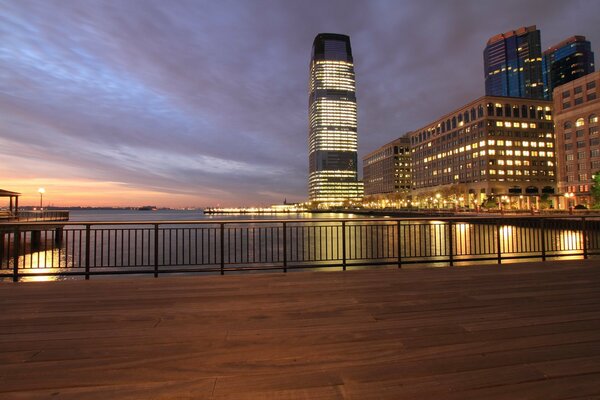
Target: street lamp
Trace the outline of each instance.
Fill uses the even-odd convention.
[[[38,191],[40,194],[40,210],[43,210],[43,194],[45,193],[45,189],[42,187],[38,189]]]

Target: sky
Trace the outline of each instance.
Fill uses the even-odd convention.
[[[599,59],[600,30],[597,0],[565,1],[505,1],[247,0],[126,0],[0,0],[0,189],[22,192],[21,205],[39,204],[38,187],[45,187],[44,203],[57,206],[129,206],[150,205],[174,207],[247,206],[306,201],[307,197],[308,154],[308,76],[312,40],[320,32],[344,33],[351,37],[357,83],[359,159],[378,147],[445,114],[484,94],[483,49],[492,35],[535,24],[541,31],[543,50],[573,35],[586,35]]]

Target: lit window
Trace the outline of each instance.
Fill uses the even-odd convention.
[[[589,117],[589,123],[597,123],[598,121],[598,116],[595,114],[591,114]]]
[[[579,120],[578,118],[575,124],[577,128],[578,127],[585,125],[584,124],[584,120],[583,118],[579,118]]]
[[[529,126],[530,128],[535,129],[536,127],[536,123],[530,123]]]
[[[497,127],[502,127],[503,125],[502,121],[497,121],[496,124]]]

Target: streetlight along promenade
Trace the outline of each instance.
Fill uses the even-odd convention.
[[[0,275],[15,279],[30,276],[90,276],[108,274],[152,274],[156,277],[166,273],[221,273],[250,270],[288,270],[306,268],[346,268],[385,265],[401,266],[411,264],[453,265],[477,262],[500,263],[510,260],[524,259],[541,260],[575,257],[586,258],[600,253],[600,219],[593,217],[552,217],[523,216],[519,217],[468,217],[353,219],[262,220],[240,221],[83,222],[6,223],[0,225]]]

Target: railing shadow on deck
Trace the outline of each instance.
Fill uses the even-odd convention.
[[[442,264],[452,266],[465,262],[486,261],[501,263],[507,260],[579,257],[600,254],[600,219],[589,217],[523,217],[476,217],[329,219],[226,221],[94,222],[36,222],[4,224],[0,227],[0,276],[11,277],[17,282],[21,276],[59,276],[80,275],[88,279],[93,275],[116,274],[152,274],[156,277],[164,273],[220,273],[255,270],[274,270],[285,271],[306,268],[346,268],[360,266],[394,265],[399,268],[408,264]]]

